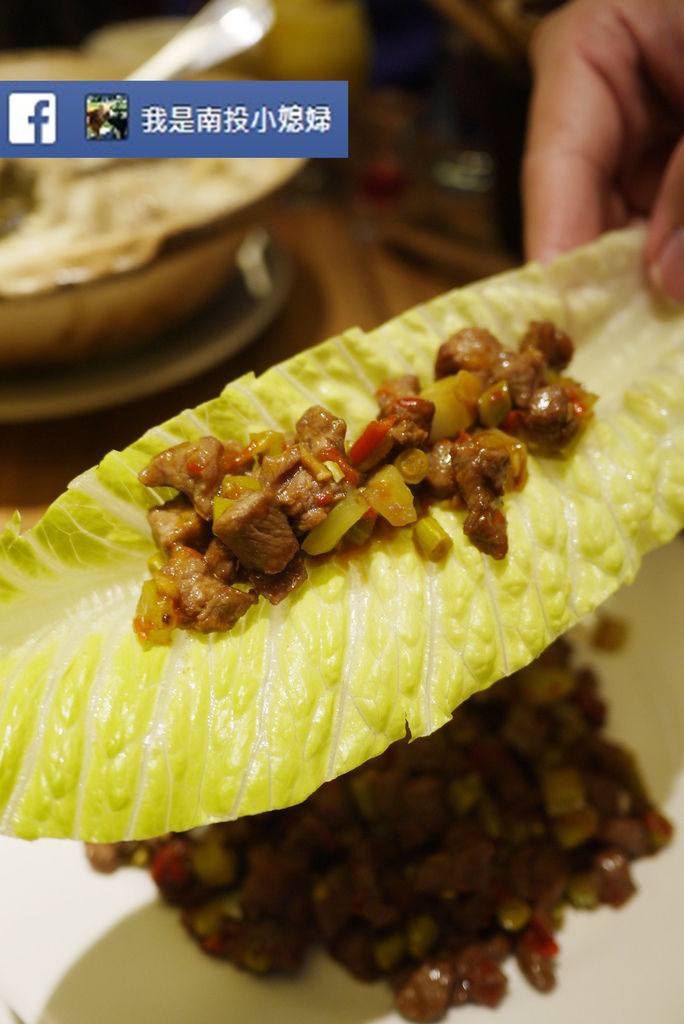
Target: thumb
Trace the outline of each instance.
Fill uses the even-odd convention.
[[[673,152],[668,164],[651,213],[644,253],[647,274],[656,290],[684,303],[684,137]]]

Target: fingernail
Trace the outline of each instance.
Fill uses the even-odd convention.
[[[650,277],[657,290],[680,302],[684,302],[684,228],[680,228],[669,239],[663,248],[657,260],[650,268]]]

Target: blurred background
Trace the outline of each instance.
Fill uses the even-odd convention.
[[[275,25],[254,49],[202,76],[216,78],[248,75],[268,79],[347,79],[350,84],[350,147],[348,160],[309,161],[283,177],[240,224],[242,250],[226,256],[226,275],[211,299],[133,350],[99,352],[96,339],[91,351],[71,360],[46,355],[26,365],[0,363],[0,433],[3,439],[0,479],[0,512],[19,506],[33,516],[73,478],[111,448],[125,446],[151,425],[218,394],[225,383],[246,370],[258,371],[353,325],[368,330],[389,318],[452,287],[513,266],[522,260],[518,180],[530,83],[526,49],[539,18],[558,3],[553,0],[274,0]],[[175,33],[203,5],[194,0],[6,0],[0,7],[0,73],[4,78],[51,77],[125,76]],[[16,229],[14,212],[0,227],[0,251]],[[16,188],[15,169],[1,167],[0,190]],[[7,313],[7,299],[0,296],[0,318]],[[10,200],[0,192],[0,214]]]

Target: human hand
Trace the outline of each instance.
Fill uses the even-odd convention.
[[[684,0],[573,0],[544,19],[533,40],[531,55],[535,81],[531,103],[522,179],[526,256],[546,262],[560,252],[593,239],[602,232],[646,218],[648,226],[644,255],[647,272],[655,287],[684,302]]]

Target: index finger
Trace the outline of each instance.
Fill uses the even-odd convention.
[[[531,102],[522,177],[526,253],[529,258],[547,261],[558,253],[590,240],[612,223],[616,217],[615,198],[611,185],[623,145],[624,125],[616,91],[611,86],[610,77],[589,54],[593,50],[612,55],[608,59],[629,71],[632,56],[624,42],[611,37],[615,34],[611,26],[583,5],[573,9],[572,5],[546,20],[534,41],[532,55],[535,83]]]

